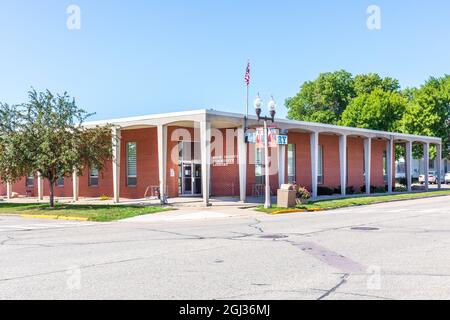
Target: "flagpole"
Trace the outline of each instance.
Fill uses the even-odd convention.
[[[249,83],[246,87],[246,116],[248,119],[248,115],[249,101]]]

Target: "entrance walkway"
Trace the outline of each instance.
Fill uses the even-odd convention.
[[[215,207],[254,207],[264,202],[264,197],[247,197],[246,203],[240,202],[238,197],[210,197],[210,203]],[[178,208],[185,207],[203,207],[202,197],[177,197],[177,198],[168,198],[168,205]],[[121,198],[119,205],[160,205],[159,199],[148,199],[144,198],[140,199],[131,199]],[[80,197],[76,204],[81,205],[114,205],[113,199],[102,200],[99,198],[88,198]],[[3,199],[5,202],[14,203],[34,203],[38,202],[37,197],[20,197],[18,198],[14,198],[9,200]],[[58,203],[75,203],[71,197],[56,197],[55,200]],[[50,202],[48,197],[44,197],[44,200],[40,201],[42,203]],[[276,197],[272,197],[273,203],[276,203]]]

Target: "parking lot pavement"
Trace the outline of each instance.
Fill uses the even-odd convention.
[[[450,197],[438,197],[311,213],[300,213],[272,216],[259,213],[230,217],[165,221],[142,221],[98,223],[24,219],[12,216],[0,216],[0,299],[293,299],[450,299],[450,293],[450,237]]]
[[[62,221],[37,219],[18,217],[8,216],[8,218],[2,219],[0,217],[0,233],[4,232],[21,231],[42,230],[46,229],[65,228],[73,227],[86,226],[96,224],[91,222],[85,222],[81,223],[77,222],[70,222]]]

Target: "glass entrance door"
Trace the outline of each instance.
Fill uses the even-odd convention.
[[[195,163],[188,163],[184,162],[180,167],[181,171],[181,191],[182,195],[188,196],[197,195],[202,195],[202,187],[201,164]]]
[[[201,195],[202,193],[202,185],[201,168],[201,164],[193,164],[193,170],[194,174],[193,181],[193,194],[197,195]]]
[[[182,185],[183,194],[192,194],[192,165],[190,164],[183,164],[183,187]]]

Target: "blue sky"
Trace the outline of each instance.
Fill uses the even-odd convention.
[[[245,111],[245,89],[243,78],[247,59],[251,59],[252,69],[251,101],[259,90],[265,101],[272,93],[279,104],[278,115],[285,116],[284,99],[295,95],[303,81],[314,79],[319,73],[343,68],[353,73],[376,72],[399,79],[402,87],[419,85],[431,75],[440,76],[450,72],[450,2],[446,0],[416,1],[399,0],[395,1],[376,0],[332,1],[193,0],[189,1],[162,0],[130,1],[98,0],[94,1],[74,0],[9,1],[0,0],[0,101],[11,103],[25,102],[30,86],[40,90],[47,88],[56,92],[67,91],[77,99],[78,105],[97,114],[91,119],[100,119],[203,108],[240,112]],[[381,8],[381,30],[369,30],[366,25],[367,16],[366,9],[373,3]],[[81,30],[68,30],[66,9],[73,3],[81,8]]]

